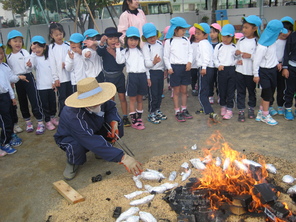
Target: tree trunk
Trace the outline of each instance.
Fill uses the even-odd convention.
[[[212,0],[212,11],[211,15],[212,13],[211,18],[211,23],[217,22],[216,21],[216,13],[215,13],[217,9],[218,1],[219,0]]]

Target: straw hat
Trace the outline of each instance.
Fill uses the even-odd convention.
[[[106,82],[102,83],[98,83],[96,79],[92,77],[88,77],[79,81],[77,85],[77,92],[76,92],[71,95],[66,99],[65,104],[70,107],[79,108],[89,107],[98,105],[103,103],[111,99],[116,93],[116,88],[114,84]]]

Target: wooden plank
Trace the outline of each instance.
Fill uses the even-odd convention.
[[[61,180],[53,183],[54,188],[70,203],[73,204],[84,201],[86,199],[81,195],[69,185],[65,182],[66,181]]]

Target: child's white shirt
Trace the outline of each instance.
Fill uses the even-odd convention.
[[[286,42],[286,40],[277,39],[276,44],[276,53],[278,62],[282,62],[283,60],[284,53]]]
[[[278,63],[276,53],[276,43],[273,44],[267,47],[260,44],[258,44],[255,55],[254,54],[253,67],[253,73],[254,77],[258,77],[259,75],[259,68],[274,68]]]
[[[256,51],[257,45],[257,38],[249,38],[243,37],[239,39],[236,45],[237,50],[240,50],[242,53],[246,53],[251,54],[251,58],[242,58],[241,55],[239,55],[238,60],[242,60],[242,65],[240,65],[236,64],[236,71],[244,75],[247,75],[252,76],[253,74],[252,69],[253,65],[253,61],[254,55]]]
[[[66,55],[67,55],[70,48],[69,44],[64,42],[63,44],[59,45],[55,43],[49,45],[49,56],[50,66],[52,71],[53,81],[59,80],[61,84],[62,83],[70,81],[70,74],[67,70],[63,68],[63,62],[65,62]]]
[[[27,62],[31,59],[31,57],[28,51],[24,49],[21,49],[19,52],[15,53],[11,53],[7,55],[7,62],[14,74],[19,75],[29,73],[32,71],[32,68],[27,66]]]
[[[0,66],[0,94],[9,92],[10,98],[13,99],[15,98],[15,95],[13,90],[11,86],[11,83],[15,83],[19,81],[19,80],[18,76],[14,74],[9,66],[5,63],[1,63]]]
[[[96,50],[94,50],[90,48],[86,48],[82,50],[82,55],[84,59],[85,63],[85,71],[86,77],[96,77],[99,75],[103,68],[103,64],[102,59],[97,53]],[[88,52],[92,53],[90,54],[92,55],[88,58],[85,57],[85,54]]]
[[[144,60],[146,68],[153,70],[160,70],[164,71],[163,51],[163,44],[160,42],[162,41],[157,40],[155,44],[151,44],[147,42],[145,42],[143,47],[142,50],[144,56]],[[154,65],[153,62],[154,59],[157,54],[160,58],[161,59],[160,62],[159,62]]]
[[[200,41],[199,44],[200,57],[198,58],[197,59],[197,64],[203,68],[201,69],[206,69],[207,67],[214,68],[213,55],[213,47],[207,39],[204,39]]]
[[[84,59],[83,56],[75,52],[72,51],[70,52],[74,54],[74,58],[72,60],[67,53],[65,63],[65,68],[70,74],[71,84],[73,85],[77,85],[78,81],[79,81],[82,79],[86,78],[85,69]]]
[[[193,54],[192,54],[193,56],[191,68],[194,69],[200,68],[199,67],[197,63],[197,57],[198,59],[200,55],[198,54],[200,54],[199,49],[199,43],[197,42],[192,42],[191,45]]]
[[[36,70],[35,79],[36,77],[36,85],[38,90],[43,90],[52,89],[53,78],[52,75],[49,58],[45,59],[45,56],[37,56],[33,53],[31,54],[32,60],[32,68]]]
[[[189,62],[192,63],[192,57],[193,59],[192,52],[192,48],[189,39],[186,37],[175,37],[175,35],[172,39],[168,39],[165,41],[164,48],[164,62],[167,69],[172,69],[171,63],[172,64],[181,64],[185,65]]]
[[[235,44],[231,43],[232,44],[227,45],[221,42],[222,43],[217,44],[214,50],[214,64],[217,69],[220,65],[225,66],[235,66],[237,60],[235,54],[236,48]]]

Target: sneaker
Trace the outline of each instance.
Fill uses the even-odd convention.
[[[17,150],[13,148],[12,148],[10,144],[6,144],[5,146],[1,146],[1,150],[6,152],[6,153],[10,155],[11,154],[13,154],[17,152]]]
[[[186,120],[184,116],[181,112],[177,112],[177,114],[175,116],[177,121],[180,122],[185,122]]]
[[[153,123],[156,124],[162,123],[161,122],[161,120],[157,118],[157,115],[155,114],[149,114],[148,117],[148,121]]]
[[[21,145],[22,143],[22,139],[17,136],[17,134],[12,134],[12,137],[9,143],[11,146],[16,147]]]
[[[248,110],[248,118],[250,119],[254,119],[255,117],[254,109],[250,108]],[[261,121],[260,119],[259,121]],[[258,110],[258,112],[259,112],[259,111]],[[257,120],[256,119],[256,121],[257,121]]]
[[[238,121],[241,122],[245,122],[245,115],[244,111],[239,111],[238,117]]]
[[[46,124],[46,129],[49,130],[54,130],[55,128],[55,127],[51,121],[47,122],[46,122],[45,126]],[[37,129],[38,131],[38,128]],[[36,132],[37,134],[37,131]]]
[[[45,129],[45,125],[42,123],[38,123],[36,131],[36,135],[40,135],[44,133]]]
[[[15,123],[14,128],[13,130],[15,134],[18,133],[24,132],[23,131],[23,130],[17,123],[16,125]]]
[[[190,114],[189,113],[187,109],[183,109],[185,110],[182,110],[182,115],[183,115],[185,119],[191,119],[194,117]]]
[[[209,100],[210,104],[214,104],[214,97],[209,97]]]
[[[134,123],[133,122],[131,126],[133,126],[131,127],[139,130],[141,130],[145,129],[145,127],[142,121],[142,119],[136,119],[138,120]]]
[[[79,168],[79,165],[77,165],[71,164],[67,162],[66,167],[63,173],[64,178],[67,180],[71,180],[75,177],[77,172]]]
[[[2,157],[8,154],[6,153],[8,152],[6,152],[1,149],[0,150],[0,157]]]
[[[210,113],[209,115],[209,119],[215,123],[219,122],[219,116],[215,113]]]
[[[267,116],[262,115],[261,121],[264,122],[269,125],[276,125],[279,123],[273,119],[269,113]]]
[[[222,108],[221,106],[221,116],[224,116],[226,114],[227,108],[223,106]]]
[[[198,96],[198,91],[196,90],[192,90],[192,96]]]
[[[131,125],[131,123],[126,115],[125,117],[124,115],[123,119],[123,123],[125,127],[130,127]]]
[[[256,115],[255,121],[259,122],[262,121],[262,110],[258,110],[257,117]]]
[[[285,111],[284,118],[287,120],[294,120],[294,116],[292,112],[292,109],[290,108],[286,108]]]
[[[270,115],[273,116],[277,115],[278,113],[273,107],[269,107],[269,109],[268,110]]]
[[[224,114],[223,119],[228,120],[232,118],[233,114],[232,110],[227,110],[225,116]]]
[[[167,120],[167,116],[164,114],[159,110],[157,110],[156,113],[157,118],[161,120]]]
[[[31,121],[27,121],[29,122],[26,122],[26,132],[28,132],[29,133],[34,131],[34,129],[33,125]]]
[[[277,111],[278,115],[284,115],[285,111],[285,109],[283,107],[279,106]]]
[[[59,121],[57,117],[52,117],[50,120],[50,121],[53,125],[58,126],[59,125]]]

